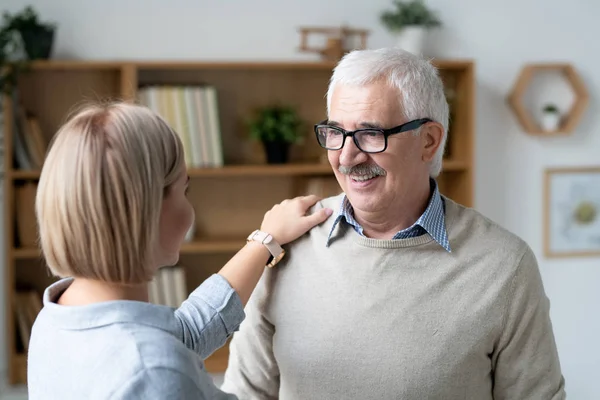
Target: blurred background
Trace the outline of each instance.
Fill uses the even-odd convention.
[[[594,49],[600,3],[587,0],[508,0],[500,2],[468,0],[429,0],[402,10],[405,14],[381,18],[383,12],[398,10],[392,0],[248,0],[244,1],[170,0],[36,1],[2,0],[0,11],[10,13],[2,22],[0,68],[18,63],[18,77],[5,73],[2,85],[7,94],[3,101],[4,139],[3,198],[0,275],[0,367],[2,381],[0,398],[25,398],[22,383],[27,325],[24,315],[34,316],[41,292],[49,280],[36,255],[31,215],[22,205],[32,201],[44,147],[72,106],[83,98],[103,96],[135,99],[167,114],[160,96],[173,96],[189,118],[199,113],[210,116],[211,125],[203,128],[173,117],[189,135],[190,165],[197,183],[192,189],[196,210],[211,210],[211,216],[200,217],[182,254],[182,268],[169,270],[171,294],[159,295],[161,283],[157,282],[156,302],[175,303],[237,249],[243,232],[252,226],[266,205],[282,196],[302,192],[334,193],[331,172],[320,158],[309,126],[325,115],[324,96],[331,67],[342,52],[362,46],[361,35],[365,34],[367,48],[402,46],[430,57],[441,69],[450,99],[456,99],[447,174],[442,177],[445,193],[478,210],[526,240],[537,255],[545,288],[551,303],[551,314],[569,399],[600,399],[597,381],[600,376],[600,316],[600,121],[597,95],[600,91],[600,56]],[[287,112],[307,123],[308,128],[289,127],[295,137],[287,158],[277,161],[283,150],[267,150],[265,120]],[[217,223],[233,208],[251,208],[239,231],[229,231]],[[251,204],[231,203],[235,193],[269,192],[275,181],[279,189]],[[213,141],[212,153],[195,152],[194,132],[206,132],[205,141]],[[218,380],[223,367],[224,354],[213,370]],[[31,5],[38,20],[27,30],[33,19],[24,11]],[[302,28],[306,28],[307,49],[302,50]],[[290,103],[291,109],[276,109],[279,101]],[[14,38],[19,29],[32,35]],[[163,90],[188,89],[177,95]],[[199,270],[189,266],[197,264],[209,266]],[[204,183],[212,185],[207,197]],[[20,311],[9,303],[22,304]]]

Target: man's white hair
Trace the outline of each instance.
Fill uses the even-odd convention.
[[[437,177],[441,170],[449,123],[449,107],[445,96],[443,83],[436,68],[427,60],[399,48],[382,48],[373,50],[355,50],[345,55],[335,68],[331,77],[327,94],[327,109],[329,114],[331,103],[332,94],[337,84],[341,84],[363,86],[377,81],[384,80],[398,90],[400,105],[404,118],[411,120],[421,118],[429,118],[443,125],[443,137],[440,145],[430,165],[430,177]]]

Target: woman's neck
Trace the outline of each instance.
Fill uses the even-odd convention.
[[[86,305],[108,301],[123,300],[131,300],[135,301],[148,302],[148,284],[124,285],[107,283],[101,281],[82,278],[75,278],[71,285],[61,296],[58,300],[58,304],[67,306]]]

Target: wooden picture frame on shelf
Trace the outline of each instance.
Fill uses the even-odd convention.
[[[596,167],[578,167],[550,168],[545,171],[544,190],[544,255],[548,258],[589,257],[600,257],[600,166]]]

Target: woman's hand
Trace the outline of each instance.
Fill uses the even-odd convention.
[[[306,215],[307,210],[314,205],[320,198],[314,195],[308,195],[285,200],[281,203],[276,205],[269,211],[265,215],[261,226],[261,230],[270,234],[281,246],[298,238],[315,226],[325,221],[331,215],[333,210],[328,208],[319,209],[314,213],[310,215]]]
[[[316,225],[326,220],[332,213],[331,209],[319,209],[309,216],[305,213],[320,199],[316,196],[311,195],[282,201],[265,214],[260,230],[269,234],[281,245],[288,243],[298,238]],[[257,242],[253,242],[241,249],[219,272],[229,283],[239,296],[243,306],[245,306],[265,269],[269,254],[266,248]]]

